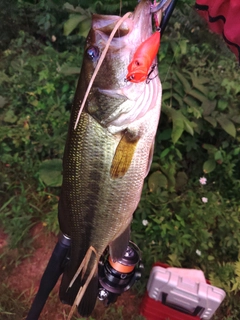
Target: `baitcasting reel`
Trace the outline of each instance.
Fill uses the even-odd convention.
[[[135,282],[141,278],[142,271],[144,267],[142,262],[140,258],[140,251],[138,247],[133,242],[129,242],[127,249],[122,259],[117,261],[113,261],[108,253],[106,255],[102,256],[99,262],[99,294],[98,296],[99,300],[103,301],[106,306],[112,303],[116,302],[119,295],[126,291],[130,289]]]

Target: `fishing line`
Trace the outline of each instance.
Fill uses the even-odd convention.
[[[100,68],[108,50],[111,42],[116,32],[124,21],[133,13],[131,12],[127,12],[117,23],[111,33],[107,42],[106,43],[105,49],[104,49],[95,69],[87,89],[83,100],[78,113],[76,121],[74,126],[74,130],[75,130],[79,121],[80,116],[85,104],[90,91],[97,74]]]
[[[121,18],[122,12],[122,0],[120,0],[119,3],[119,15]],[[118,29],[118,35],[120,38],[120,33]],[[123,48],[120,48],[120,52],[121,54],[121,49]]]
[[[122,6],[122,0],[120,0],[119,3],[119,16],[121,16]]]

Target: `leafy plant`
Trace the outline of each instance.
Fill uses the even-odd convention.
[[[18,40],[13,40],[8,50],[4,52],[0,63],[2,71],[0,75],[1,88],[0,123],[0,144],[2,175],[2,190],[0,194],[1,204],[1,224],[11,235],[11,246],[17,246],[27,234],[33,223],[45,213],[46,196],[41,194],[46,185],[42,182],[46,180],[46,170],[48,170],[48,186],[61,186],[61,161],[66,137],[69,114],[66,106],[71,103],[77,78],[75,69],[77,64],[82,60],[78,57],[80,50],[74,49],[72,53],[66,52],[58,53],[50,46],[44,46],[26,33],[20,32]],[[46,167],[46,163],[52,164],[52,171]],[[74,64],[74,74],[70,65]],[[57,180],[53,181],[54,174]]]

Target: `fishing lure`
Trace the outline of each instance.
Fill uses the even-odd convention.
[[[172,0],[162,0],[157,4],[156,0],[154,0],[154,4],[151,7],[151,13],[153,13],[156,27],[156,32],[154,33],[139,46],[134,55],[132,60],[128,66],[128,73],[124,81],[129,81],[135,83],[143,82],[145,79],[148,84],[151,79],[150,76],[154,70],[156,66],[153,62],[156,56],[160,46],[161,28],[159,25],[159,19],[161,20],[163,12],[167,9],[170,4]],[[158,11],[160,11],[159,18],[157,14]]]
[[[149,76],[152,72],[154,68],[153,62],[156,56],[159,49],[160,43],[160,29],[159,29],[154,33],[139,46],[135,53],[131,62],[128,66],[128,73],[125,80],[130,82],[137,83],[149,80]]]

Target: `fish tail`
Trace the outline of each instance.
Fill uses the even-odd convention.
[[[77,306],[78,311],[81,316],[85,317],[89,316],[92,312],[95,306],[98,294],[98,260],[96,256],[92,256],[92,253],[95,252],[94,248],[90,247],[85,256],[82,262],[73,277],[67,270],[64,273],[60,287],[59,294],[60,299],[63,303],[68,304],[72,306],[68,319],[70,320]]]
[[[95,306],[98,295],[98,274],[94,275],[90,281],[82,298],[77,308],[78,310],[78,312],[81,316],[86,317],[90,316]]]

